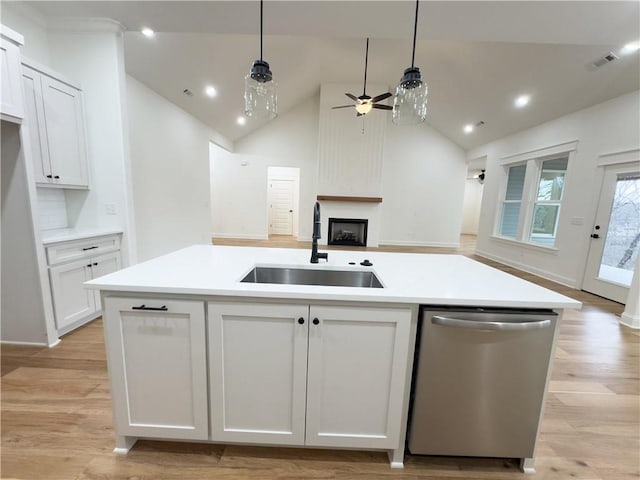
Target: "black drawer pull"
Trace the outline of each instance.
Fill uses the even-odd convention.
[[[46,175],[47,178],[51,179],[52,177],[52,175]]]
[[[56,176],[58,175],[54,176],[54,179],[59,179],[60,177],[61,176]]]
[[[139,306],[135,306],[131,308],[134,310],[138,310],[157,311],[168,311],[168,308],[164,305],[160,307],[148,307],[143,304],[144,305]]]
[[[83,251],[91,250],[92,249],[96,249],[100,247],[97,246],[92,246],[90,247],[82,248]]]
[[[90,268],[93,266],[90,264],[85,265]]]

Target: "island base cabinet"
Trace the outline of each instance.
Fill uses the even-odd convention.
[[[118,446],[123,449],[121,444],[132,445],[131,437],[171,438],[175,439],[208,440],[207,372],[204,301],[199,301],[106,297],[104,301],[105,313],[104,329],[108,356]]]
[[[309,329],[306,432],[305,445],[312,446],[358,448],[395,449],[403,442],[402,414],[405,395],[406,373],[409,367],[408,354],[412,310],[406,309],[347,307],[337,306],[312,306],[310,310],[311,325]]]
[[[211,441],[396,450],[403,446],[403,414],[405,401],[412,309],[406,309],[330,306],[208,302],[211,417]]]

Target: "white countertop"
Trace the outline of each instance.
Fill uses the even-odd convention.
[[[86,227],[82,228],[71,228],[48,230],[41,231],[42,244],[46,245],[54,243],[70,241],[107,235],[122,233],[122,229],[114,228]]]
[[[310,264],[310,250],[196,245],[130,267],[85,283],[88,288],[127,292],[233,296],[263,298],[397,303],[540,308],[581,308],[581,303],[575,300],[462,256],[456,255],[422,254],[329,250],[329,262]],[[240,283],[241,279],[256,265],[265,266],[290,266],[314,269],[330,269],[373,270],[385,288],[368,288]],[[374,263],[370,268],[358,264],[365,258]],[[357,262],[355,266],[347,265],[351,261]]]

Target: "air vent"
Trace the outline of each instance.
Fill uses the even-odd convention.
[[[609,53],[598,59],[591,64],[595,67],[599,68],[619,58],[613,52],[609,52]]]

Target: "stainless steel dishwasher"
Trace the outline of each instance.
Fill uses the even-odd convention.
[[[435,455],[497,457],[532,459],[541,411],[557,315],[552,310],[534,310],[422,307],[414,376],[408,446],[410,453]]]

